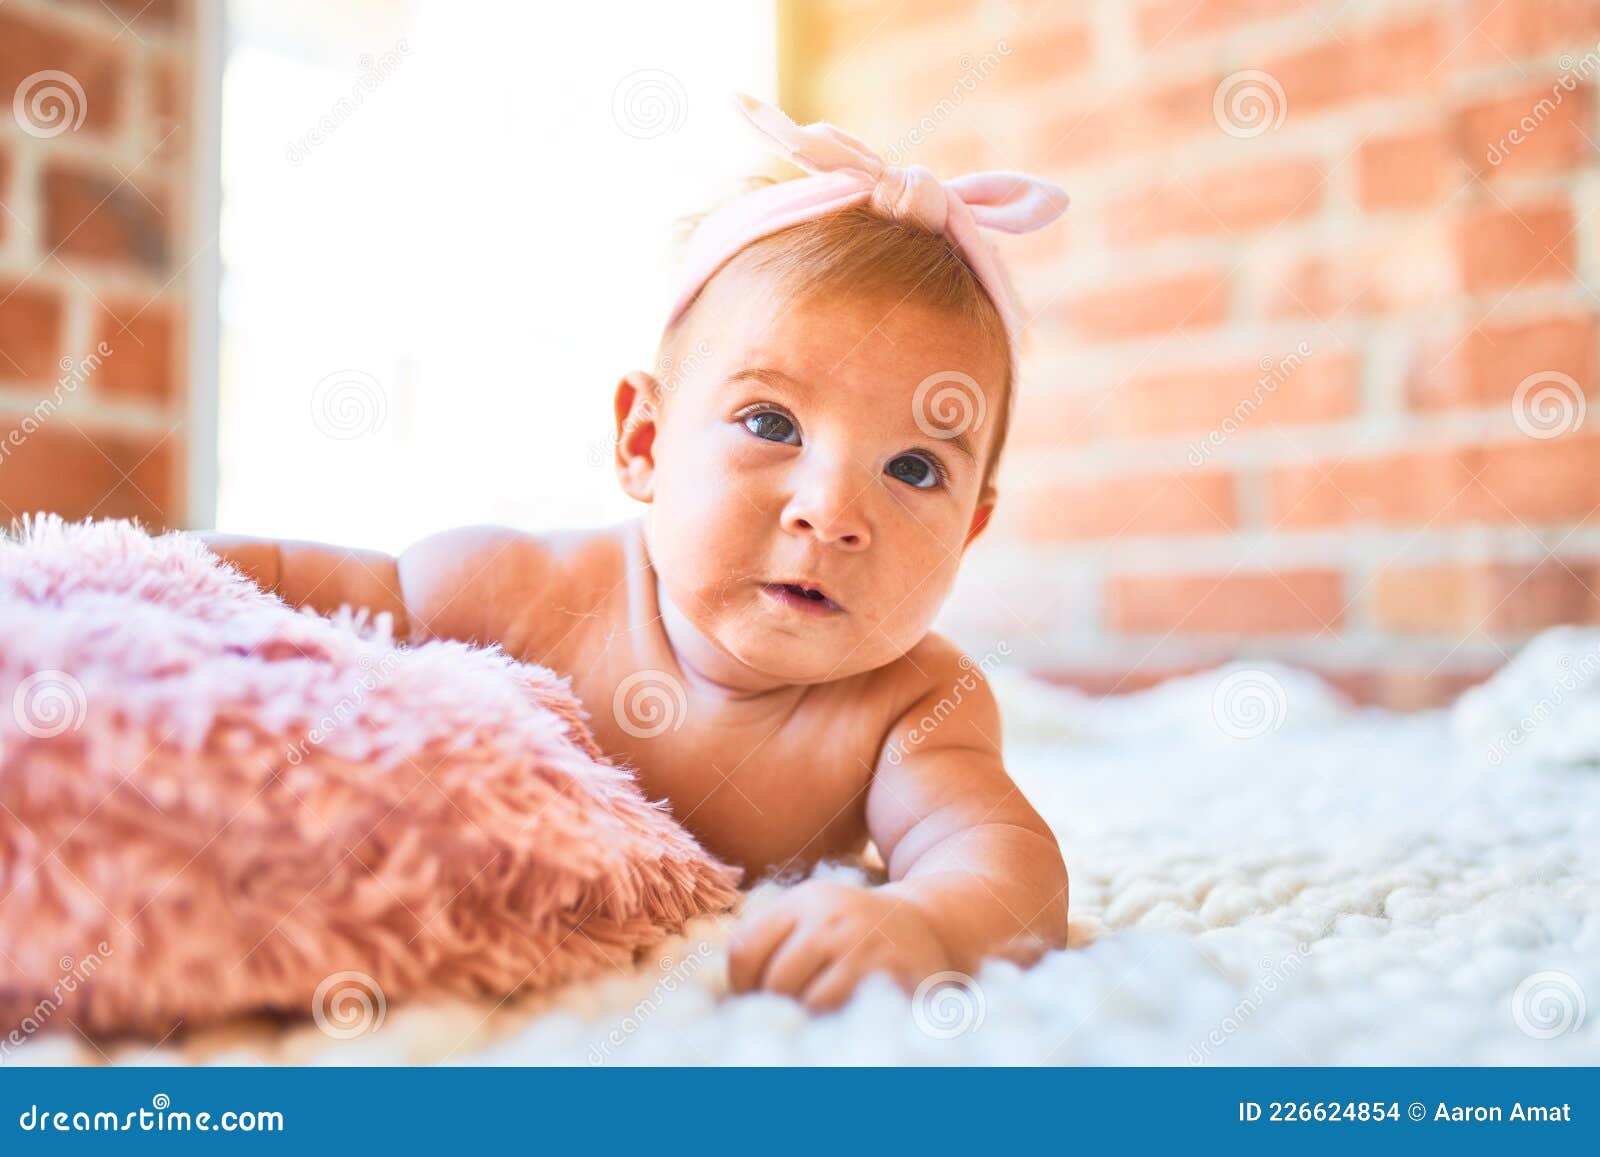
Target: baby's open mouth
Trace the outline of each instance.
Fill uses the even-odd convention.
[[[821,588],[802,582],[773,582],[765,584],[762,590],[780,602],[795,609],[815,613],[840,612],[843,608],[827,596]]]

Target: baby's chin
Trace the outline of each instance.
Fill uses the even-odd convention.
[[[847,620],[822,620],[816,625],[782,631],[759,617],[721,624],[715,635],[723,650],[756,674],[791,684],[814,684],[839,680],[882,665],[899,657],[900,652],[886,653],[891,645],[882,634],[864,639],[864,630],[853,629]]]

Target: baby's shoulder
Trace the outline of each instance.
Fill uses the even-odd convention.
[[[957,644],[939,633],[930,631],[898,660],[879,669],[887,691],[891,727],[912,725],[931,709],[943,714],[955,709],[977,726],[989,725],[995,713],[993,696],[987,685],[987,661],[975,659]]]
[[[447,529],[420,540],[399,556],[398,569],[409,617],[430,636],[485,644],[496,643],[520,658],[543,650],[544,627],[550,617],[538,611],[570,603],[578,592],[612,586],[625,565],[622,528],[535,533],[499,525],[474,525]]]

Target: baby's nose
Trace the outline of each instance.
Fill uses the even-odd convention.
[[[797,494],[790,501],[784,512],[783,524],[791,533],[810,536],[825,544],[852,550],[863,550],[870,544],[870,531],[859,501],[860,495],[850,493],[843,479],[830,484]]]
[[[821,541],[853,549],[863,549],[867,544],[867,535],[863,529],[844,529],[852,524],[840,519],[822,523],[816,523],[802,516],[797,516],[792,521],[792,528],[798,532],[811,532]]]

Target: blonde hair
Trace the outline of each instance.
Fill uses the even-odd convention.
[[[853,206],[789,227],[751,243],[734,256],[718,272],[739,265],[773,275],[781,297],[792,300],[820,293],[891,294],[949,313],[977,329],[982,341],[1001,356],[1005,369],[1002,398],[980,492],[992,485],[1010,426],[1015,371],[1008,337],[998,309],[971,269],[947,239],[921,227],[885,217],[864,206]],[[663,338],[668,341],[700,299],[698,295]],[[685,237],[699,218],[687,218],[682,224]]]

